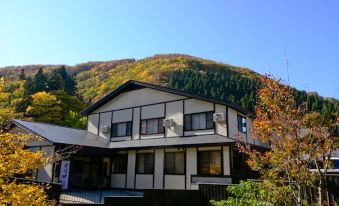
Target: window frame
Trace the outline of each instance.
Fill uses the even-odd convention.
[[[172,151],[168,152],[165,152],[164,161],[164,175],[185,175],[186,173],[186,155],[185,151]],[[177,153],[182,153],[184,157],[183,162],[183,168],[184,168],[182,173],[177,173],[175,172],[176,170],[175,166],[176,164],[176,156],[175,154]],[[167,168],[166,164],[167,156],[168,155],[170,154],[174,154],[174,172],[168,172],[167,172],[166,168]]]
[[[165,133],[165,129],[163,125],[163,120],[166,118],[162,117],[157,117],[155,118],[141,119],[140,122],[140,135],[150,135],[159,134],[163,134]],[[147,123],[148,121],[152,121],[153,120],[157,120],[158,124],[158,127],[156,132],[148,133],[147,132]],[[143,121],[147,122],[146,123],[145,128],[145,132],[143,132],[142,125],[143,125]],[[160,123],[162,124],[159,124]],[[161,128],[163,129],[160,129]]]
[[[133,128],[133,121],[127,121],[123,122],[117,122],[111,123],[111,131],[110,138],[128,137],[131,137],[132,136]],[[113,136],[114,132],[113,131],[114,126],[112,125],[117,125],[120,124],[126,124],[125,133],[126,134],[121,136],[116,134],[115,136]],[[130,124],[130,133],[128,130],[129,126],[128,128],[128,124]]]
[[[204,112],[198,112],[194,113],[184,114],[184,132],[193,131],[210,130],[216,129],[215,128],[215,122],[213,120],[213,114],[216,112],[212,111],[208,111]],[[205,121],[206,128],[193,129],[193,120],[192,116],[194,115],[198,115],[199,114],[205,114]],[[208,125],[208,115],[206,114],[211,114],[212,116],[211,120],[212,122],[212,127],[209,128]],[[190,125],[189,129],[187,129],[186,118],[188,115],[190,120]]]
[[[244,134],[247,134],[247,119],[246,116],[239,114],[237,114],[237,121],[238,131]],[[246,129],[246,131],[243,131],[243,127],[245,127]],[[242,122],[243,118],[245,121],[245,123]]]
[[[124,169],[122,170],[124,171],[120,171],[119,169],[120,169],[119,165],[117,168],[118,168],[118,171],[114,169],[113,164],[115,160],[114,161],[114,157],[115,156],[111,157],[111,174],[127,174],[128,166],[128,153],[115,153],[114,155],[122,157],[120,156],[125,156],[122,158],[126,158],[126,160],[124,164],[126,164]],[[120,158],[119,160],[121,160]]]
[[[136,153],[136,161],[135,170],[135,174],[150,174],[154,175],[155,167],[155,153],[153,152],[146,152],[142,153]],[[151,172],[147,172],[145,171],[146,155],[150,155],[152,158],[152,170]],[[143,172],[139,172],[139,166],[140,168],[139,163],[140,155],[144,155],[144,159],[143,163],[144,167],[144,171]]]
[[[223,151],[221,150],[205,150],[201,151],[197,151],[197,174],[200,176],[223,176],[223,166],[224,168],[223,161]],[[211,174],[211,162],[212,158],[211,152],[218,152],[220,155],[220,173],[218,174]],[[205,153],[208,152],[209,154],[209,172],[208,174],[204,173],[201,172],[201,153]]]

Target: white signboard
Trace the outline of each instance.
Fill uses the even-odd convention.
[[[68,189],[68,183],[70,167],[70,161],[66,160],[62,160],[61,164],[59,180],[62,185],[62,190],[64,190]]]

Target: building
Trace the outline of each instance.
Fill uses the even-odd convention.
[[[35,172],[36,178],[41,181],[54,182],[62,182],[64,189],[95,188],[152,189],[169,189],[192,190],[198,189],[198,184],[228,184],[235,183],[242,179],[255,177],[255,173],[249,170],[246,165],[244,156],[236,151],[235,144],[241,136],[243,141],[259,148],[265,148],[269,147],[253,139],[250,134],[253,115],[237,105],[176,90],[151,84],[139,82],[130,80],[82,112],[88,119],[87,131],[43,123],[18,120],[14,120],[13,131],[26,131],[40,136],[45,140],[29,145],[32,150],[42,150],[52,155],[55,151],[65,151],[75,145],[80,146],[79,151],[58,163],[51,163]]]

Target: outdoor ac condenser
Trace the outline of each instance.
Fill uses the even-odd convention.
[[[174,122],[173,119],[164,119],[163,122],[163,126],[166,127],[173,127],[174,126]]]
[[[222,122],[226,121],[226,113],[224,112],[220,112],[222,113],[214,113],[213,116],[213,121],[216,122]]]
[[[110,127],[108,126],[101,126],[100,128],[100,132],[103,133],[108,133],[110,129]]]

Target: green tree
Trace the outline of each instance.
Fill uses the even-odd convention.
[[[26,80],[25,70],[26,69],[22,68],[20,73],[19,78],[21,80]]]
[[[51,91],[62,89],[64,88],[64,80],[63,80],[61,75],[55,71],[53,71],[48,81],[48,90]]]
[[[38,71],[35,75],[33,81],[33,93],[45,91],[47,90],[47,77],[44,75],[42,67],[41,69],[40,67]]]

